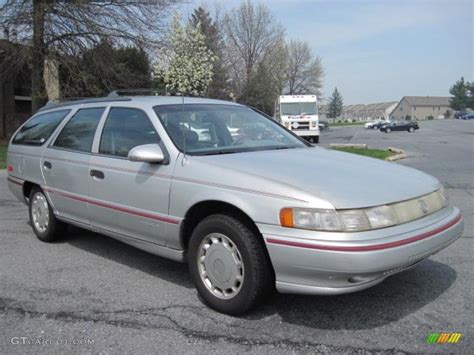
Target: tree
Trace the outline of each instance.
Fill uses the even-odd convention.
[[[108,40],[111,44],[132,45],[142,48],[148,48],[159,45],[165,17],[163,14],[175,0],[129,1],[111,1],[105,2],[81,0],[68,1],[64,0],[51,1],[47,0],[6,0],[4,4],[0,9],[0,25],[11,32],[15,30],[17,34],[17,40],[28,53],[22,57],[27,57],[32,69],[32,107],[34,111],[42,105],[47,98],[44,79],[45,63],[53,61],[60,64],[64,62],[71,66],[71,58],[82,58],[79,54],[104,40]],[[80,66],[76,66],[76,70],[80,70]]]
[[[229,66],[233,88],[238,97],[246,90],[245,88],[250,82],[255,67],[264,57],[267,52],[277,45],[282,42],[285,32],[283,27],[275,21],[268,7],[262,4],[254,5],[248,0],[242,3],[238,8],[232,10],[224,16],[223,27],[225,33],[226,47],[226,60]]]
[[[468,82],[467,81],[466,86],[468,93],[468,103],[467,107],[468,107],[473,110],[474,110],[474,82]]]
[[[72,58],[70,63],[64,60],[61,67],[59,68],[61,89],[62,95],[66,97],[95,96],[102,96],[113,90],[120,89],[147,88],[151,86],[151,70],[148,56],[144,50],[136,47],[130,46],[116,48],[107,41],[103,41],[92,48],[86,50],[82,53],[80,58]],[[78,65],[81,70],[76,70]]]
[[[205,38],[205,46],[212,51],[216,58],[213,64],[213,73],[212,80],[208,87],[207,94],[208,97],[221,99],[228,98],[229,96],[227,81],[227,74],[224,62],[224,56],[222,50],[223,46],[223,42],[218,23],[218,21],[213,21],[209,13],[204,8],[200,7],[195,9],[189,21],[191,26],[199,30]]]
[[[334,118],[338,117],[342,114],[343,108],[343,100],[341,95],[336,87],[330,99],[328,107],[328,117],[330,118]]]
[[[292,40],[288,45],[288,65],[286,74],[288,82],[287,88],[288,94],[315,94],[320,96],[321,94],[323,71],[320,57],[313,57],[308,43],[297,40]]]
[[[463,77],[460,79],[450,88],[449,93],[454,96],[450,100],[450,106],[455,110],[464,110],[470,106],[470,102],[468,86],[466,84]]]
[[[180,24],[179,16],[175,15],[172,22],[171,31],[169,34],[169,43],[164,52],[164,60],[156,64],[155,69],[156,75],[162,78],[165,84],[167,89],[184,93],[196,95],[201,95],[206,93],[213,76],[213,63],[215,60],[215,55],[206,45],[206,39],[199,28],[199,25],[195,28],[188,24],[184,25]]]

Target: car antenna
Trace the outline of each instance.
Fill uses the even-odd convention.
[[[186,162],[186,126],[183,124],[182,130],[183,142],[183,155],[182,164],[183,166]],[[182,95],[182,116],[183,122],[184,124],[184,95]]]

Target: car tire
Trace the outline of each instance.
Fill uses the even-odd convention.
[[[189,269],[201,300],[209,306],[219,312],[231,315],[243,314],[261,302],[274,288],[274,274],[264,244],[255,228],[251,228],[247,224],[232,216],[224,214],[216,214],[205,218],[195,228],[192,233],[189,245]]]
[[[414,132],[415,131],[414,127],[409,127],[408,130],[408,132]]]
[[[386,133],[390,133],[392,131],[391,128],[386,128],[385,131]]]
[[[318,144],[319,142],[319,136],[313,136],[312,141],[313,143]]]
[[[30,224],[38,239],[44,242],[53,242],[59,239],[63,234],[66,228],[66,224],[60,221],[56,218],[49,202],[43,190],[38,187],[34,187],[31,191],[29,199],[29,212]]]

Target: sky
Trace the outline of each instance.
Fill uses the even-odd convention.
[[[381,0],[377,1],[359,0],[259,0],[270,7],[276,20],[285,26],[287,31],[287,38],[308,41],[314,54],[321,57],[325,73],[323,91],[324,97],[329,97],[336,86],[343,96],[345,104],[370,103],[385,101],[398,101],[404,96],[449,96],[449,87],[462,76],[467,80],[474,81],[473,17],[474,13],[473,0]],[[208,0],[206,1],[194,1],[187,5],[189,11],[201,4],[210,9],[214,9],[217,3],[222,12],[239,5],[242,0]]]

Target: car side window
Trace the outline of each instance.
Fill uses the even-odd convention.
[[[100,154],[122,157],[127,157],[130,150],[137,146],[155,143],[159,143],[160,139],[155,129],[146,113],[141,110],[133,108],[112,108],[103,129],[99,150]]]
[[[32,145],[39,146],[44,144],[48,139],[56,128],[71,110],[60,110],[37,115],[26,122],[20,129],[11,143],[15,144]]]
[[[64,127],[58,136],[53,146],[56,147],[72,150],[83,152],[91,152],[93,140],[98,123],[105,109],[106,108],[88,108],[79,110]]]

